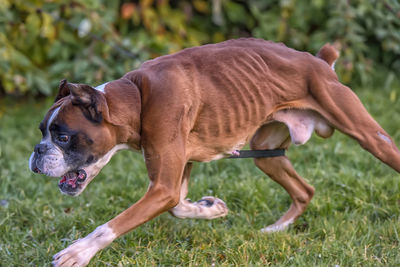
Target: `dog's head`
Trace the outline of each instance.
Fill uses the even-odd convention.
[[[108,107],[105,94],[87,85],[69,83],[64,79],[60,84],[58,96],[56,98],[55,102],[45,116],[39,127],[42,133],[42,140],[35,146],[34,151],[31,155],[29,161],[29,165],[31,170],[36,173],[40,173],[54,177],[60,177],[59,186],[62,193],[74,196],[80,194],[108,161],[117,150],[128,146],[119,144],[117,136],[118,132],[115,125],[110,123]]]

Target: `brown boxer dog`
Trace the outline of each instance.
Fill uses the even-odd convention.
[[[239,39],[187,49],[175,54],[161,57],[146,62],[137,70],[128,73],[119,79],[94,88],[87,85],[61,82],[57,99],[40,124],[43,139],[35,148],[30,159],[30,168],[35,172],[51,176],[61,177],[59,187],[62,193],[75,196],[80,194],[110,159],[115,152],[121,149],[142,150],[147,168],[150,181],[147,193],[139,201],[110,221],[98,227],[89,235],[75,242],[54,256],[53,266],[85,266],[97,252],[110,244],[113,240],[166,211],[180,218],[200,218],[211,219],[227,215],[228,210],[224,202],[218,198],[208,197],[194,203],[184,199],[188,192],[188,182],[193,161],[206,162],[229,156],[249,142],[252,149],[263,150],[280,148],[287,149],[291,143],[304,145],[313,133],[326,138],[332,135],[335,128],[358,141],[362,147],[400,173],[400,153],[391,138],[368,113],[356,95],[347,87],[341,84],[332,68],[339,53],[331,46],[326,44],[315,57],[308,53],[296,51],[280,44],[257,39]],[[255,158],[255,165],[286,189],[293,201],[288,211],[275,223],[261,230],[267,232],[283,230],[304,212],[314,193],[314,188],[306,183],[295,171],[287,157]]]

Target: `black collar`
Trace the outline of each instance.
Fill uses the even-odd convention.
[[[273,150],[241,150],[235,151],[235,154],[229,157],[227,157],[228,159],[243,158],[258,158],[273,157],[284,156],[285,154],[285,149],[275,149]]]

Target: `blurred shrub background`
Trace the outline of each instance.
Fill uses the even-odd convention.
[[[52,95],[61,79],[66,78],[71,81],[97,85],[109,80],[116,79],[128,71],[138,67],[142,61],[161,55],[175,52],[184,48],[209,43],[219,42],[227,39],[252,36],[282,42],[291,47],[315,53],[325,42],[332,42],[341,48],[341,56],[337,66],[337,72],[344,83],[351,85],[363,85],[375,82],[377,87],[388,87],[400,77],[400,2],[396,0],[312,0],[308,1],[292,0],[219,0],[207,1],[203,0],[185,1],[151,0],[130,1],[88,0],[0,0],[0,95]]]

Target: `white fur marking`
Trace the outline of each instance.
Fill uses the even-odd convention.
[[[116,239],[117,235],[113,231],[108,225],[109,224],[105,224],[98,227],[91,233],[85,237],[76,241],[68,247],[55,255],[54,256],[53,266],[60,266],[67,261],[72,265],[83,266],[87,265],[92,257],[100,250],[104,248],[109,245],[112,241]]]
[[[237,143],[237,144],[230,149],[226,151],[223,153],[215,155],[210,161],[218,160],[223,158],[228,157],[233,155],[237,155],[238,152],[239,154],[239,150],[243,148],[243,147],[246,143],[246,140],[244,140]]]
[[[59,107],[55,109],[51,115],[47,123],[46,131],[46,135],[45,139],[42,139],[40,143],[42,144],[47,142],[51,142],[51,134],[49,129],[51,124],[58,114],[60,109],[60,107]]]
[[[221,199],[209,196],[207,196],[202,198],[202,199],[198,201],[193,203],[185,199],[181,199],[179,204],[169,211],[176,217],[184,219],[185,218],[208,219],[214,219],[220,217],[226,216],[228,213],[228,209],[224,201],[221,200]],[[211,201],[213,202],[211,206],[205,205],[203,204],[202,200],[207,201]],[[181,185],[183,186],[187,187],[187,185]]]
[[[148,190],[153,186],[153,182],[151,181],[149,181],[148,189],[146,190]]]
[[[29,160],[29,169],[32,170],[32,162],[35,152],[32,152],[30,157]]]
[[[332,63],[331,67],[334,72],[335,70],[335,68],[336,60]]]
[[[124,149],[129,149],[129,146],[126,144],[119,144],[115,146],[110,150],[101,158],[95,163],[92,165],[88,167],[96,169],[98,168],[100,169],[107,164],[114,154],[118,151]]]
[[[95,89],[104,93],[105,87],[109,82],[105,82],[107,83],[104,83],[96,87],[95,88]]]
[[[291,219],[279,224],[274,224],[266,227],[262,229],[261,228],[261,232],[265,233],[269,233],[282,231],[287,229],[289,225],[293,223],[294,221],[294,219]]]
[[[61,149],[52,142],[51,133],[49,129],[51,125],[59,113],[60,107],[57,107],[50,116],[47,122],[46,132],[45,137],[41,140],[40,144],[45,144],[48,150],[46,154],[42,159],[43,163],[42,167],[41,172],[49,176],[56,177],[60,176],[64,174],[67,167]],[[30,167],[33,159],[33,153],[30,159]]]
[[[392,144],[391,140],[390,139],[390,138],[378,131],[377,133],[380,138],[389,144]]]
[[[129,149],[129,146],[126,144],[119,144],[115,146],[110,150],[101,158],[90,166],[84,167],[85,172],[86,172],[88,177],[87,181],[83,186],[82,190],[80,192],[84,191],[83,190],[89,183],[100,171],[110,160],[115,153],[120,150],[125,149]]]
[[[212,161],[221,159],[227,156],[228,155],[230,154],[228,153],[226,154],[219,154],[215,155],[211,160],[208,161]]]

